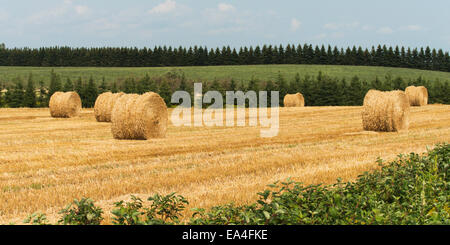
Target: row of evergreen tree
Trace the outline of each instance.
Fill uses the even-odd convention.
[[[73,66],[80,67],[144,67],[167,66],[196,66],[229,65],[281,64],[318,64],[400,67],[444,71],[450,72],[450,59],[449,52],[441,49],[436,50],[429,47],[421,48],[390,47],[379,45],[369,49],[355,46],[345,48],[331,47],[330,45],[314,46],[310,44],[296,45],[289,44],[285,46],[267,45],[252,47],[242,47],[238,49],[225,46],[221,48],[211,49],[205,47],[197,46],[186,48],[181,46],[177,48],[162,46],[152,48],[113,48],[109,47],[95,48],[47,47],[37,49],[23,48],[0,48],[0,66],[62,66],[69,67]]]
[[[364,97],[369,89],[375,89],[386,91],[399,89],[403,90],[410,85],[422,85],[427,87],[429,92],[429,103],[437,103],[450,104],[450,89],[449,82],[436,81],[432,82],[425,80],[421,77],[407,81],[400,77],[393,78],[389,75],[382,79],[377,78],[372,81],[362,81],[355,75],[349,82],[345,78],[340,79],[327,76],[319,72],[317,76],[313,77],[307,75],[302,77],[298,72],[292,81],[287,81],[280,72],[276,80],[262,81],[255,79],[237,82],[233,79],[229,80],[216,80],[208,82],[203,82],[203,93],[210,91],[219,91],[224,96],[223,100],[225,104],[225,91],[279,91],[280,97],[280,104],[283,105],[283,99],[286,94],[300,92],[304,95],[307,106],[345,106],[362,105]],[[40,82],[37,89],[32,74],[29,75],[28,80],[25,86],[20,80],[4,93],[0,93],[0,107],[9,107],[13,108],[20,107],[47,107],[50,96],[57,91],[76,91],[80,96],[85,108],[93,107],[98,94],[109,91],[114,92],[136,93],[140,94],[150,91],[158,92],[165,101],[167,105],[171,106],[171,96],[176,91],[188,91],[193,98],[193,83],[198,81],[188,81],[183,74],[169,73],[163,76],[155,77],[145,76],[139,79],[131,78],[119,82],[107,83],[104,78],[97,84],[92,77],[87,81],[83,81],[80,76],[75,82],[68,78],[63,82],[58,74],[52,71],[50,84],[48,88],[44,86],[44,82]]]

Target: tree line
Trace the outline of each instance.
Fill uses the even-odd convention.
[[[51,95],[58,91],[76,91],[82,99],[83,107],[90,108],[94,106],[97,96],[104,92],[110,91],[114,93],[121,92],[142,94],[148,91],[153,91],[161,95],[168,106],[172,106],[171,97],[175,91],[186,91],[190,93],[193,101],[193,82],[203,82],[203,93],[210,91],[219,91],[224,97],[225,104],[225,91],[279,91],[280,106],[283,106],[283,99],[285,95],[300,92],[304,95],[306,106],[355,106],[362,105],[364,97],[369,89],[375,89],[383,91],[402,90],[411,85],[427,87],[429,92],[429,103],[437,103],[450,104],[450,87],[448,81],[437,81],[431,82],[420,77],[406,80],[401,77],[393,77],[389,74],[382,78],[377,77],[371,81],[361,80],[357,75],[349,80],[327,76],[320,72],[315,76],[303,75],[298,74],[289,82],[280,72],[275,80],[263,81],[253,78],[248,81],[237,81],[233,79],[226,80],[200,81],[186,80],[184,73],[170,72],[162,76],[151,77],[147,75],[138,79],[133,77],[123,80],[109,83],[104,80],[96,81],[91,77],[85,82],[81,77],[74,81],[68,78],[64,81],[52,70],[50,83],[47,88],[41,80],[37,85],[30,72],[26,84],[19,78],[15,80],[15,85],[0,93],[0,107],[8,107],[12,108],[23,107],[47,107]]]
[[[393,47],[384,45],[373,46],[369,49],[355,46],[344,48],[333,47],[329,45],[314,46],[310,44],[298,45],[289,44],[285,46],[281,45],[269,45],[234,48],[227,46],[208,49],[207,47],[197,46],[187,48],[185,47],[157,46],[150,48],[123,47],[119,48],[108,47],[94,48],[47,47],[33,49],[27,48],[6,48],[3,43],[0,47],[0,66],[22,66],[51,67],[55,66],[74,67],[146,67],[169,66],[201,66],[234,65],[281,64],[317,64],[340,65],[378,66],[410,68],[450,72],[450,59],[449,52],[428,47],[414,48],[397,46]]]

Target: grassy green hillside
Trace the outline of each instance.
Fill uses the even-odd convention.
[[[43,67],[0,67],[0,84],[3,82],[9,83],[18,77],[25,80],[31,71],[36,81],[42,81],[49,82],[51,68],[61,75],[64,81],[68,77],[75,79],[80,76],[86,79],[93,75],[95,80],[99,80],[104,76],[107,81],[121,80],[132,76],[139,77],[143,76],[147,73],[151,76],[156,76],[164,74],[170,71],[183,71],[189,80],[203,80],[224,79],[233,78],[237,80],[249,80],[253,75],[256,78],[263,80],[275,79],[279,71],[288,79],[292,79],[298,71],[302,76],[307,74],[316,76],[319,71],[333,77],[344,77],[349,79],[355,75],[357,75],[362,79],[370,81],[376,77],[383,78],[388,74],[392,75],[393,77],[400,76],[405,79],[416,78],[420,76],[428,80],[450,81],[450,73],[446,72],[429,71],[413,69],[381,67],[353,66],[317,65],[252,65],[250,66],[219,66],[185,67],[162,67],[140,68],[108,68],[88,67],[84,68],[72,67],[57,67],[53,68]]]

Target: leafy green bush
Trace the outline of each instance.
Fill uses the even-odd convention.
[[[364,173],[354,182],[342,183],[339,179],[337,184],[328,186],[314,185],[304,187],[301,183],[287,181],[270,185],[271,189],[258,193],[259,199],[255,204],[235,207],[231,205],[213,207],[210,211],[198,210],[191,220],[190,224],[238,224],[251,225],[306,224],[377,224],[381,225],[390,224],[450,224],[450,209],[448,201],[450,196],[449,187],[450,144],[443,144],[438,146],[426,156],[420,156],[413,153],[408,156],[400,155],[398,160],[382,166],[381,170],[370,173]]]
[[[113,218],[113,224],[120,225],[145,225],[180,224],[179,218],[183,216],[181,214],[188,202],[183,196],[172,194],[164,196],[156,194],[148,199],[151,203],[149,208],[143,207],[143,203],[141,199],[134,196],[131,197],[133,201],[124,203],[124,201],[116,202],[115,205],[116,209],[112,210]]]
[[[179,218],[182,216],[181,213],[185,208],[185,204],[186,205],[190,203],[182,196],[174,193],[168,195],[164,196],[157,194],[156,193],[153,197],[149,197],[148,200],[152,202],[152,203],[149,209],[146,209],[146,215],[148,219],[147,224],[179,224],[180,222]]]
[[[93,201],[88,198],[83,198],[80,200],[76,199],[70,204],[65,208],[58,213],[63,215],[58,222],[59,224],[68,225],[99,225],[103,219],[102,216],[103,212],[101,208],[95,206]]]
[[[114,203],[116,209],[112,210],[111,212],[113,216],[113,225],[142,225],[145,223],[141,221],[142,217],[145,213],[142,209],[143,207],[143,203],[141,199],[131,195],[132,202],[127,202],[121,201]]]
[[[445,143],[436,146],[433,150],[422,156],[414,153],[407,155],[400,155],[397,160],[386,164],[381,160],[377,160],[381,166],[381,170],[363,173],[356,181],[344,183],[339,179],[337,183],[330,185],[314,185],[306,186],[290,180],[269,185],[270,188],[259,193],[259,200],[253,204],[237,206],[232,203],[213,207],[209,210],[201,209],[194,209],[194,213],[190,220],[182,224],[199,225],[282,225],[296,224],[367,225],[382,225],[405,224],[409,225],[432,224],[450,224],[449,190],[450,144]],[[145,207],[142,200],[132,195],[131,202],[120,201],[115,203],[116,208],[112,212],[114,225],[131,225],[180,224],[181,214],[188,202],[183,196],[172,194],[165,196],[157,194],[148,198],[151,206]],[[84,198],[75,202],[59,212],[64,215],[58,223],[78,225],[99,224],[102,220],[102,210],[94,206],[92,200]],[[25,223],[40,224],[49,224],[44,214],[37,213],[28,217]]]
[[[23,222],[27,224],[28,223],[32,224],[33,225],[49,225],[49,222],[45,214],[37,212],[28,216]]]

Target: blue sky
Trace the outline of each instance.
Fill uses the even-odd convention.
[[[340,0],[292,1],[242,0],[238,1],[212,0],[133,0],[121,1],[93,0],[41,0],[0,0],[0,43],[4,42],[7,47],[37,47],[48,46],[101,47],[105,46],[150,47],[157,45],[185,46],[202,45],[211,48],[224,45],[235,47],[266,44],[309,43],[316,45],[322,44],[343,47],[358,45],[365,47],[381,44],[415,47],[428,46],[450,51],[450,1],[446,0],[419,1],[415,0],[384,0],[372,1]]]

